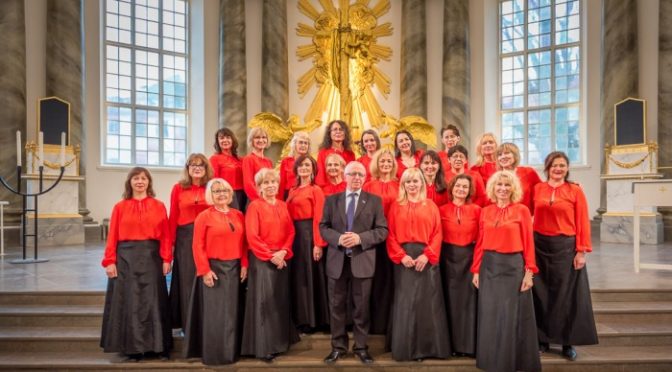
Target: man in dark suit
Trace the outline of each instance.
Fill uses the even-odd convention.
[[[372,279],[375,271],[376,245],[384,241],[388,235],[387,223],[383,213],[381,198],[361,190],[366,176],[365,166],[358,162],[351,162],[345,167],[346,192],[330,195],[326,200],[322,219],[320,223],[320,233],[328,245],[326,261],[326,272],[328,279],[328,289],[330,297],[330,311],[332,342],[332,352],[325,358],[325,362],[331,364],[348,353],[348,336],[346,329],[348,294],[348,288],[350,285],[353,305],[354,341],[353,351],[363,363],[368,364],[374,362],[368,351],[367,343],[370,321],[370,312],[369,307]]]

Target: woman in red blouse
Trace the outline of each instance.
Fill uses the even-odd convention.
[[[247,201],[247,197],[244,190],[242,166],[242,161],[238,154],[238,141],[232,131],[228,128],[220,128],[215,135],[215,142],[214,146],[215,152],[209,159],[213,172],[213,177],[218,178],[222,178],[228,182],[233,188],[235,192],[231,206],[244,212]]]
[[[132,360],[137,361],[143,358],[143,353],[159,353],[164,359],[168,359],[172,343],[172,338],[169,301],[165,277],[171,271],[172,251],[166,209],[163,203],[154,198],[151,175],[147,169],[135,166],[128,174],[122,200],[114,206],[110,220],[109,233],[102,264],[109,279],[106,295],[100,344],[105,352],[117,352],[125,354]]]
[[[344,171],[346,162],[339,154],[331,153],[325,158],[325,166],[327,177],[327,183],[322,186],[322,190],[325,196],[325,197],[336,193],[344,192],[346,188],[346,183],[344,179]]]
[[[471,177],[474,188],[474,192],[471,197],[472,202],[482,207],[491,203],[488,199],[485,192],[485,186],[482,177],[479,172],[467,169],[468,159],[468,151],[463,145],[457,145],[449,150],[449,167],[444,170],[447,182],[449,182],[457,175],[466,174]]]
[[[531,214],[534,214],[534,206],[533,202],[535,185],[542,182],[536,171],[532,167],[519,166],[520,162],[520,153],[518,147],[512,143],[502,143],[497,149],[496,153],[499,170],[508,170],[514,172],[520,181],[523,191],[523,195],[520,202],[528,208]]]
[[[370,329],[370,334],[386,334],[387,330],[392,300],[394,293],[393,265],[388,256],[385,243],[376,246],[376,267],[372,283],[371,300],[370,304],[371,308]],[[374,153],[370,167],[371,179],[363,186],[363,190],[380,197],[382,202],[385,216],[387,217],[391,206],[396,200],[399,194],[399,184],[396,177],[396,171],[397,163],[394,158],[394,153],[389,149],[382,149]]]
[[[473,284],[479,289],[478,300],[476,363],[477,367],[489,371],[541,371],[537,341],[537,331],[531,289],[533,285],[533,274],[538,272],[535,257],[531,215],[527,207],[517,202],[522,198],[522,189],[516,175],[509,171],[498,171],[491,177],[486,186],[487,194],[494,203],[482,209],[479,222],[477,241],[471,270],[473,274]]]
[[[577,355],[572,345],[592,345],[598,343],[595,323],[592,308],[587,270],[585,266],[586,254],[592,251],[590,223],[586,198],[580,186],[568,180],[569,172],[569,159],[565,153],[557,151],[551,153],[546,157],[544,170],[548,181],[536,185],[534,196],[535,217],[534,222],[534,237],[537,261],[541,274],[535,277],[533,290],[540,349],[543,352],[547,351],[550,343],[563,345],[562,353],[568,360],[575,360]]]
[[[397,169],[397,178],[400,179],[404,171],[409,168],[415,168],[419,167],[420,161],[422,154],[422,150],[416,150],[415,142],[413,137],[409,131],[405,130],[400,130],[395,133],[394,141],[395,157],[398,164]]]
[[[360,150],[363,155],[356,160],[364,165],[367,174],[366,181],[367,182],[371,179],[370,166],[373,156],[381,147],[381,142],[379,137],[377,133],[374,129],[367,129],[362,133],[360,143],[359,141]]]
[[[171,314],[174,328],[186,329],[186,316],[196,271],[193,258],[192,243],[194,228],[194,222],[199,213],[208,208],[205,199],[206,184],[212,177],[212,170],[204,154],[191,154],[188,158],[180,181],[174,185],[171,194],[171,202],[169,218],[169,231],[174,252],[173,270],[169,295],[171,306]]]
[[[326,329],[329,323],[329,313],[325,262],[322,258],[326,243],[322,238],[319,231],[319,223],[322,217],[325,197],[320,187],[314,184],[315,175],[317,167],[316,161],[309,155],[302,155],[296,160],[293,173],[297,174],[296,185],[289,193],[287,200],[287,206],[291,217],[294,222],[295,234],[293,249],[293,257],[290,269],[290,285],[292,289],[292,309],[294,322],[303,333],[313,333],[317,328]]]
[[[325,130],[323,139],[320,145],[317,159],[318,167],[316,178],[316,185],[323,187],[328,184],[328,175],[326,171],[326,161],[328,156],[335,153],[341,156],[345,162],[344,166],[348,163],[355,160],[355,155],[351,148],[351,136],[348,125],[343,120],[333,120],[328,125]]]
[[[476,146],[476,156],[477,158],[475,164],[470,169],[477,172],[482,176],[484,183],[487,183],[490,177],[497,171],[496,158],[497,141],[495,135],[489,132],[481,135]]]
[[[280,186],[278,197],[285,201],[289,192],[292,188],[296,186],[296,175],[294,172],[294,167],[295,161],[298,157],[309,154],[311,142],[308,133],[302,131],[294,133],[294,134],[290,142],[288,156],[282,159],[280,166]]]
[[[394,272],[395,284],[393,304],[387,343],[390,347],[393,359],[400,361],[416,360],[421,361],[426,358],[449,358],[451,351],[439,267],[442,236],[440,213],[438,207],[430,200],[426,199],[426,185],[421,171],[416,168],[409,168],[402,174],[398,201],[392,204],[388,219],[389,234],[387,240],[387,249],[390,260],[395,264]]]
[[[447,203],[449,199],[446,182],[441,160],[437,152],[428,149],[422,156],[419,168],[423,173],[426,184],[426,193],[427,199],[431,200],[439,207]]]
[[[215,178],[208,183],[205,193],[206,203],[211,206],[200,214],[195,220],[193,254],[193,259],[196,265],[196,279],[193,283],[194,290],[191,298],[185,335],[185,358],[200,357],[205,365],[233,364],[238,358],[240,334],[238,323],[240,303],[240,283],[246,279],[248,263],[244,218],[242,212],[229,207],[233,199],[234,191],[228,182],[220,178]]]
[[[473,260],[474,248],[478,233],[478,226],[481,208],[470,201],[475,192],[471,176],[466,174],[460,174],[452,178],[447,187],[451,200],[440,208],[443,235],[443,239],[440,264],[447,315],[448,315],[451,344],[455,355],[474,357],[476,349],[477,291],[472,285],[470,271]]]
[[[272,169],[273,165],[271,160],[264,156],[264,151],[270,144],[267,133],[262,127],[255,127],[250,129],[247,139],[247,144],[251,152],[242,159],[243,183],[245,192],[248,199],[248,203],[259,198],[255,184],[255,176],[259,170],[266,168]]]
[[[263,169],[255,175],[255,181],[260,197],[249,204],[245,217],[246,235],[251,254],[249,256],[249,279],[246,303],[241,352],[242,355],[251,355],[271,363],[278,354],[286,352],[291,344],[299,341],[299,337],[293,322],[290,310],[290,279],[286,261],[292,258],[293,252],[292,247],[295,235],[294,226],[285,202],[277,199],[279,176],[277,171],[270,169]]]
[[[444,148],[442,151],[438,151],[438,154],[441,159],[442,164],[444,171],[450,168],[449,157],[448,153],[450,149],[458,145],[461,139],[460,133],[458,127],[452,124],[450,124],[441,129],[440,138],[442,145],[443,143]],[[468,168],[468,164],[465,164],[465,168]]]

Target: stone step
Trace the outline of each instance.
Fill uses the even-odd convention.
[[[98,372],[128,370],[158,371],[171,370],[214,370],[214,367],[203,366],[198,359],[180,360],[174,352],[172,361],[146,360],[139,363],[128,363],[121,355],[81,351],[32,353],[0,351],[0,369],[29,371],[34,370],[94,370]],[[334,366],[328,366],[321,362],[326,353],[320,349],[306,351],[291,351],[287,354],[279,356],[274,362],[269,364],[250,358],[243,358],[226,369],[233,371],[270,371],[283,370],[288,371],[305,370],[338,371],[346,370],[355,371],[367,370],[402,371],[477,371],[474,360],[467,358],[454,358],[447,360],[426,360],[422,362],[397,362],[392,359],[390,353],[371,351],[376,363],[366,368],[351,355],[339,361]],[[568,362],[561,357],[558,350],[553,349],[541,357],[543,371],[591,371],[600,372],[616,370],[621,371],[669,371],[672,367],[672,354],[667,346],[628,347],[576,347],[580,357],[575,362]]]
[[[591,289],[591,295],[593,302],[624,302],[631,301],[672,301],[672,289]]]
[[[0,326],[33,326],[50,327],[55,326],[68,327],[72,326],[91,327],[96,327],[100,328],[102,324],[103,306],[98,305],[4,305],[0,309]]]
[[[672,323],[672,302],[662,301],[623,301],[605,302],[602,301],[593,303],[593,310],[596,322],[599,323],[607,322],[611,323],[620,321],[623,322],[632,322],[654,324],[668,324]]]
[[[599,342],[599,346],[647,346],[670,345],[672,351],[672,323],[667,323],[657,324],[617,321],[619,322],[609,322],[597,323],[597,327]]]
[[[34,305],[98,305],[102,308],[104,304],[104,299],[105,293],[101,291],[64,291],[22,292],[6,292],[0,292],[0,305]]]

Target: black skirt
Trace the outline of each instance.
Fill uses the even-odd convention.
[[[117,278],[109,278],[105,301],[100,346],[107,352],[120,352],[128,355],[149,352],[168,352],[172,347],[172,334],[170,324],[170,309],[166,281],[162,271],[162,260],[159,254],[159,242],[154,240],[130,241],[119,242],[117,246]]]
[[[293,257],[289,263],[292,304],[292,311],[294,323],[297,327],[306,326],[314,328],[318,327],[323,328],[329,324],[329,309],[325,265],[325,257],[316,263],[313,259],[313,219],[293,221],[296,233],[293,245]]]
[[[422,272],[406,268],[402,265],[395,265],[394,270],[395,289],[387,342],[394,360],[405,361],[421,358],[449,358],[451,353],[447,321],[441,283],[440,270],[438,265],[428,264]],[[406,243],[402,245],[408,255],[415,259],[422,254],[426,245],[419,243]]]
[[[488,371],[508,372],[519,371],[541,371],[541,366],[538,349],[536,324],[531,290],[520,292],[524,271],[523,257],[520,253],[510,254],[503,254],[492,251],[485,251],[481,262],[479,279],[478,318],[476,365],[481,369]]]
[[[237,361],[240,351],[240,336],[241,329],[239,321],[240,260],[223,260],[211,259],[209,261],[211,270],[217,275],[218,279],[212,288],[205,286],[201,277],[195,278],[186,324],[184,354],[185,358],[201,357],[204,364],[209,365],[231,364]]]
[[[248,203],[247,196],[244,191],[245,190],[234,190],[234,196],[232,202],[230,206],[233,208],[245,213],[246,209]]]
[[[534,279],[533,294],[539,342],[567,345],[593,345],[599,343],[594,319],[587,270],[587,266],[580,270],[574,270],[573,263],[575,253],[575,237],[565,236],[546,236],[535,233],[536,262],[540,272]]]
[[[178,226],[174,246],[174,257],[169,298],[170,300],[172,320],[172,327],[186,329],[186,323],[187,311],[190,304],[190,298],[196,272],[192,248],[194,223],[185,225]]]
[[[290,306],[289,271],[285,268],[279,271],[272,263],[259,260],[254,254],[249,252],[248,286],[243,331],[241,354],[254,356],[260,358],[285,352],[289,349],[290,345],[300,340],[298,334],[291,318]]]
[[[472,283],[472,275],[470,271],[473,260],[474,244],[465,247],[444,243],[443,242],[440,263],[446,309],[453,351],[468,354],[475,354],[476,348],[477,312],[478,292]]]
[[[388,329],[388,323],[389,321],[394,293],[394,277],[393,270],[394,266],[388,255],[385,242],[375,247],[376,253],[376,264],[374,276],[372,282],[372,286],[370,304],[370,334],[386,334]]]

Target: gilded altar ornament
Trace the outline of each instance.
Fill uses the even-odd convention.
[[[297,115],[292,115],[285,121],[275,114],[268,112],[262,112],[255,115],[248,124],[249,128],[259,127],[263,128],[268,134],[270,142],[283,144],[281,158],[286,157],[289,153],[290,140],[296,132],[302,131],[310,133],[324,123],[317,119],[301,124]]]
[[[311,44],[299,46],[296,53],[300,60],[312,58],[313,66],[298,79],[298,91],[302,98],[316,85],[319,89],[304,118],[305,122],[326,121],[340,118],[349,124],[354,138],[359,138],[366,124],[362,119],[365,113],[372,119],[370,126],[380,127],[380,119],[384,114],[372,90],[374,84],[385,99],[390,92],[390,79],[376,65],[382,60],[389,61],[392,54],[392,48],[378,44],[378,38],[392,35],[391,23],[378,24],[378,19],[389,11],[391,6],[389,0],[380,0],[373,6],[369,7],[370,0],[357,0],[353,3],[349,0],[338,0],[338,10],[332,0],[319,0],[322,10],[318,11],[309,0],[299,0],[298,5],[299,11],[313,21],[312,26],[300,22],[296,30],[298,36],[311,38]]]
[[[397,119],[390,115],[384,114],[380,117],[387,128],[380,132],[380,139],[390,138],[393,142],[396,133],[401,130],[407,130],[413,136],[414,140],[421,142],[431,148],[435,148],[437,145],[435,128],[427,120],[420,116],[408,116]]]

